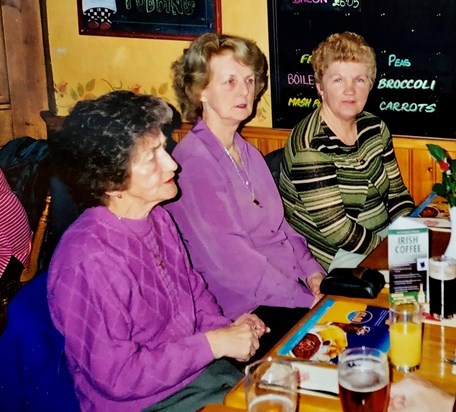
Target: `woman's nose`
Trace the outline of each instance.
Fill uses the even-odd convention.
[[[240,85],[241,91],[239,92],[243,95],[248,95],[250,90],[249,85],[249,84],[245,82],[241,82]]]
[[[170,154],[166,153],[165,157],[164,162],[165,167],[167,170],[174,171],[178,168],[178,164],[175,161]]]
[[[346,82],[348,83],[345,83],[345,93],[351,94],[354,93],[355,87],[354,83],[350,82]]]

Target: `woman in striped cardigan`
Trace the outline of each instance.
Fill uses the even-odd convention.
[[[322,105],[295,126],[286,143],[280,176],[280,189],[289,223],[308,240],[309,247],[318,261],[327,269],[348,265],[355,266],[378,245],[386,234],[389,223],[399,216],[406,215],[414,208],[414,203],[403,182],[394,153],[391,135],[385,123],[375,116],[363,110],[376,76],[375,53],[362,36],[348,32],[330,35],[313,51],[312,60],[316,85]]]

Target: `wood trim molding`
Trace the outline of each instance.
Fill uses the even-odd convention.
[[[242,136],[261,151],[265,155],[274,150],[283,147],[290,132],[290,129],[280,129],[257,127],[249,126],[245,126],[241,131]],[[421,150],[427,150],[426,144],[431,143],[440,145],[450,152],[456,152],[456,140],[450,139],[429,138],[412,136],[393,136],[393,140],[395,149]],[[187,123],[183,123],[181,127],[173,131],[173,138],[177,141],[182,140],[191,128],[191,124]]]

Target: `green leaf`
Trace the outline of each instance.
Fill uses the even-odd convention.
[[[84,88],[81,83],[78,83],[77,88],[78,95],[81,97],[84,95]]]
[[[446,197],[446,193],[447,193],[444,187],[441,183],[435,183],[433,186],[433,191],[439,196]]]
[[[76,91],[72,88],[70,91],[70,96],[71,96],[73,100],[77,101],[79,98],[79,97]]]
[[[431,155],[435,160],[440,161],[446,158],[446,152],[444,149],[437,145],[432,144],[428,144],[426,145]]]
[[[163,83],[162,86],[161,84],[158,90],[159,95],[163,95],[167,93],[168,88],[168,84],[167,83]]]
[[[456,197],[454,195],[451,195],[447,196],[447,198],[449,206],[450,207],[456,206]]]
[[[456,160],[451,160],[449,161],[451,173],[456,176]]]
[[[85,88],[87,92],[89,92],[93,91],[95,84],[95,79],[93,79],[86,83],[86,84]]]

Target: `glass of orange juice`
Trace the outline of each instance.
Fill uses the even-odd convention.
[[[414,300],[394,301],[390,306],[390,324],[389,328],[390,342],[390,348],[389,353],[390,361],[395,369],[405,372],[410,372],[418,369],[421,361],[422,341],[422,313],[421,306]]]

